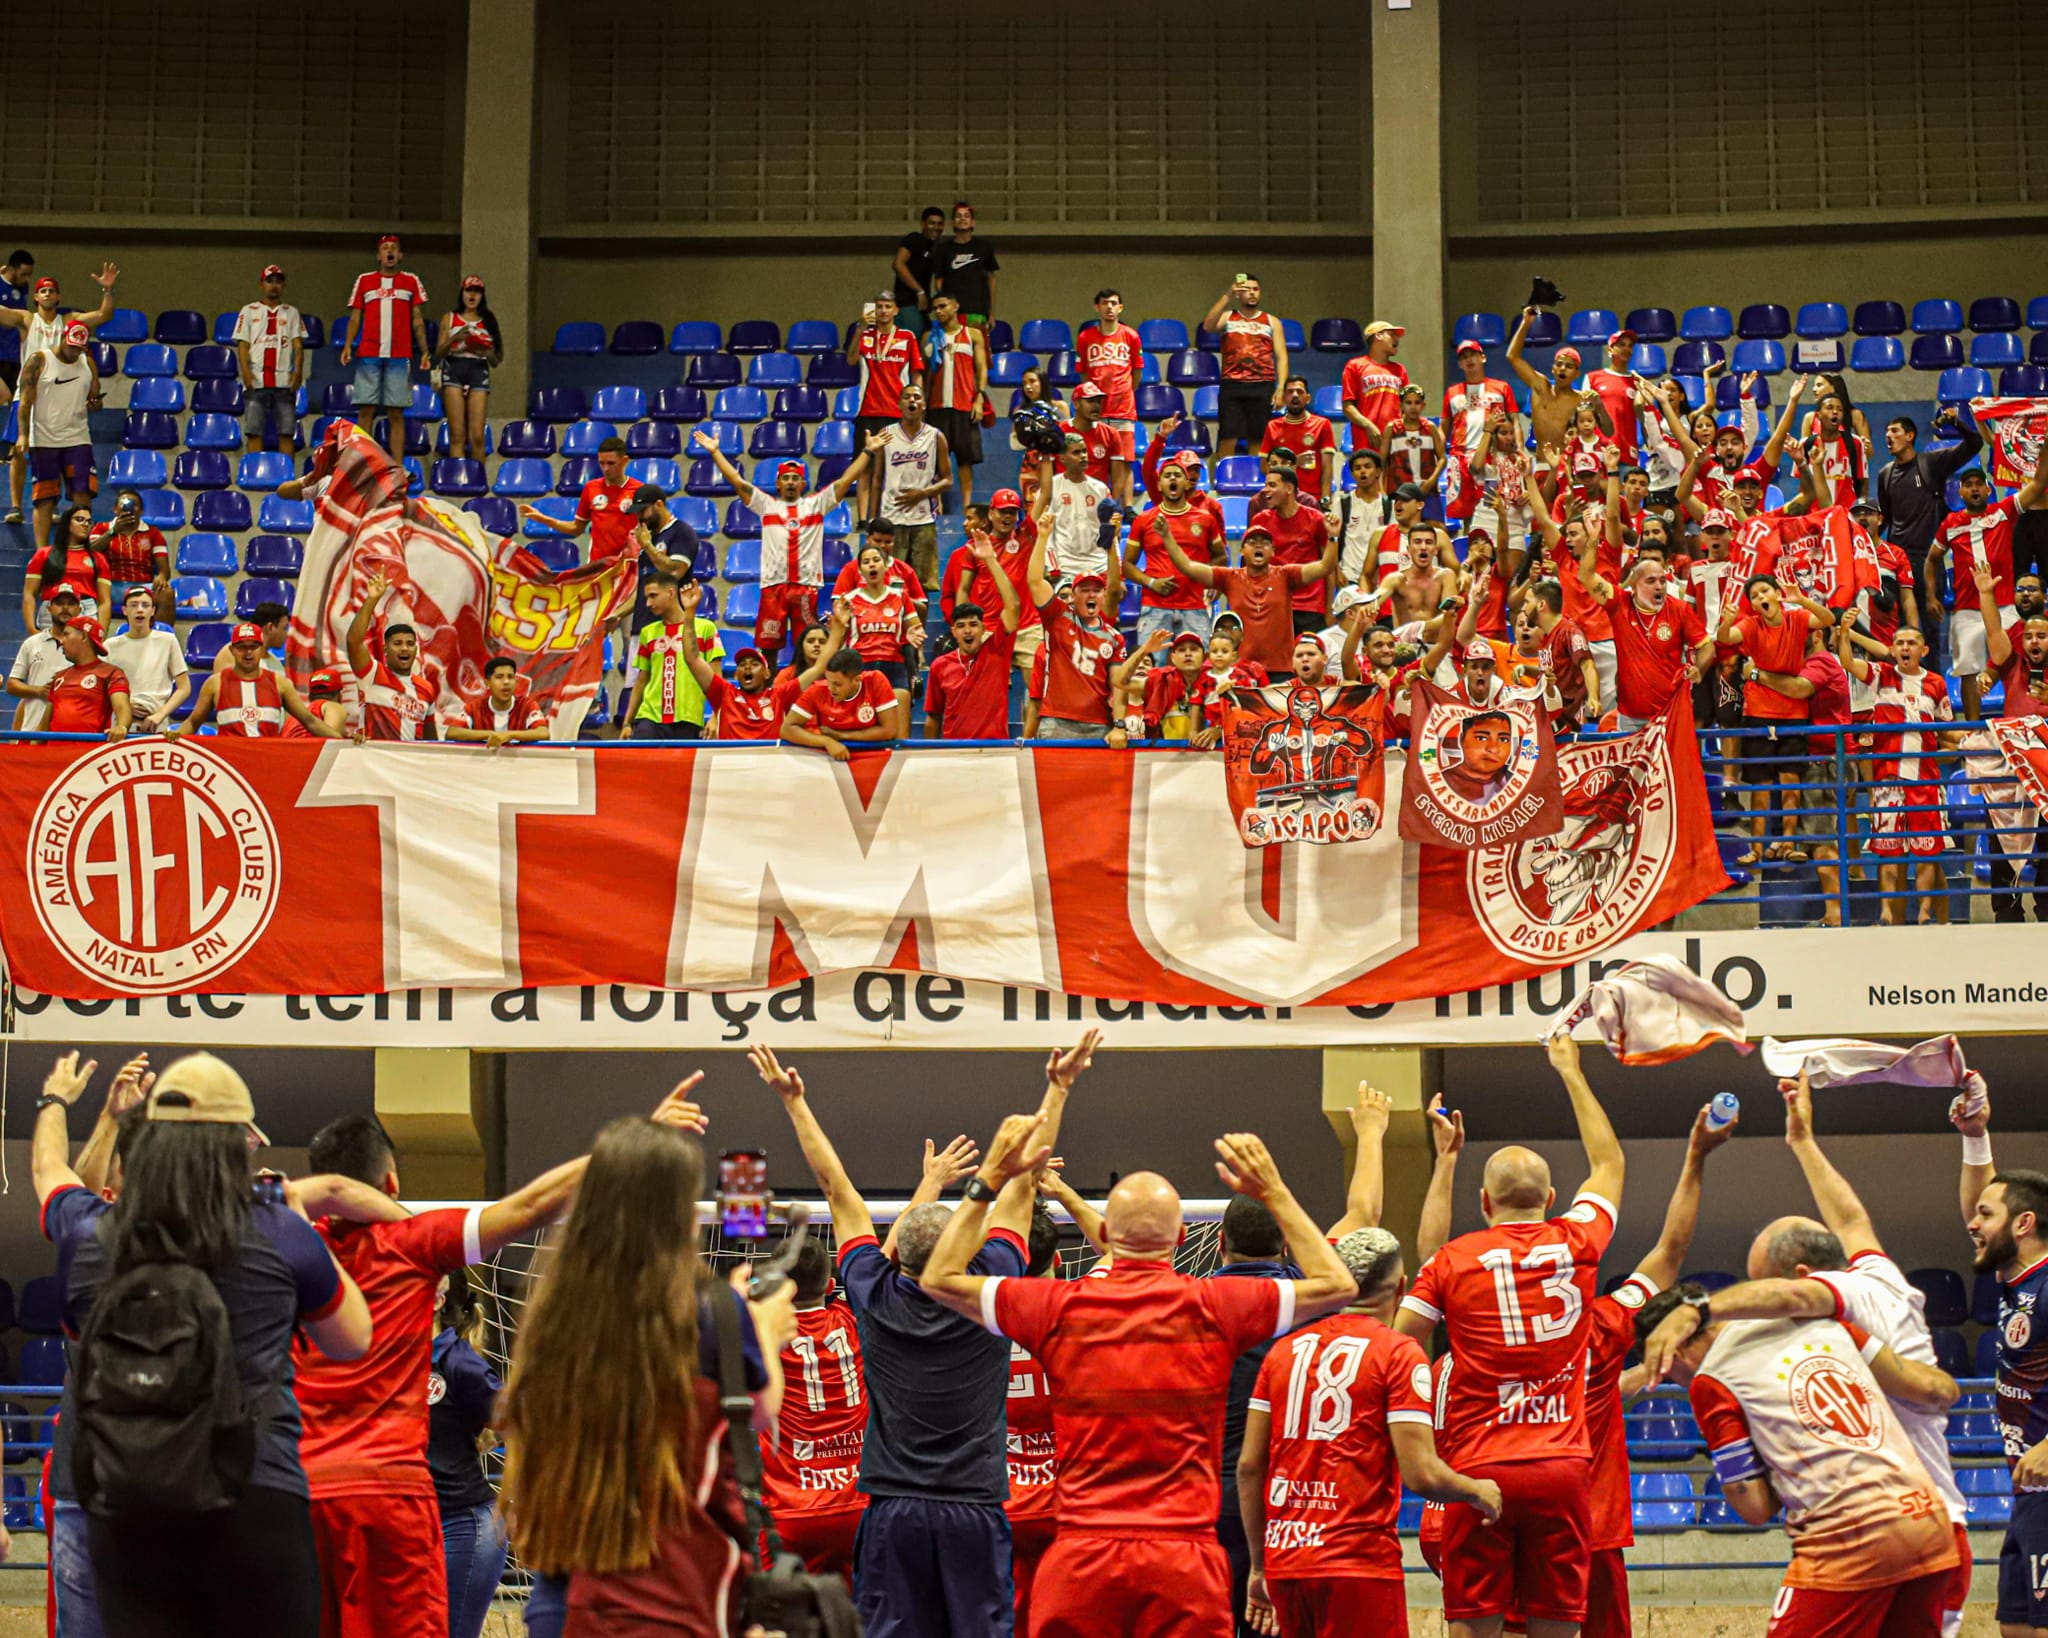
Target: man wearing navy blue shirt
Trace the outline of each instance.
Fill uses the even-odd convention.
[[[854,1591],[868,1638],[1008,1638],[1013,1630],[1012,1536],[1003,1505],[1008,1496],[1006,1410],[1010,1368],[1010,1344],[926,1295],[916,1282],[952,1211],[937,1202],[910,1208],[892,1230],[893,1255],[877,1238],[870,1213],[807,1102],[803,1081],[764,1047],[751,1053],[759,1074],[780,1095],[804,1155],[832,1212],[840,1281],[858,1320],[869,1411],[858,1489],[870,1499],[854,1544]],[[1002,1189],[989,1216],[987,1237],[969,1272],[996,1277],[1023,1275],[1029,1263],[1026,1238],[1036,1197],[1034,1176],[1024,1173]],[[1071,1084],[1088,1065],[1099,1036],[1092,1031],[1076,1049],[1049,1057],[1040,1143],[1053,1146]]]
[[[1973,1248],[1975,1272],[1995,1274],[2000,1283],[1996,1407],[2014,1494],[2009,1524],[2000,1557],[1996,1616],[2005,1635],[2048,1629],[2048,1582],[2039,1567],[2048,1563],[2048,1176],[2033,1171],[1995,1171],[1990,1151],[1988,1097],[1979,1085],[1955,1099],[1949,1116],[1963,1137],[1962,1208]]]

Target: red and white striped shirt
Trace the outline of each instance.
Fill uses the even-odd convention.
[[[1872,682],[1876,690],[1873,724],[1878,727],[1951,721],[1953,713],[1945,682],[1940,676],[1923,668],[1908,677],[1890,662],[1878,662],[1873,668]],[[1878,778],[1914,783],[1939,779],[1942,771],[1931,755],[1938,747],[1940,730],[1875,733],[1873,739],[1878,756]]]
[[[932,407],[967,413],[975,411],[978,401],[978,373],[975,345],[978,332],[961,323],[951,335],[935,327],[930,332],[932,383]]]
[[[220,733],[248,737],[273,737],[281,735],[287,717],[276,673],[265,667],[253,678],[244,678],[232,670],[216,674],[216,704],[214,719]]]
[[[833,504],[830,490],[822,490],[787,503],[771,491],[750,487],[744,498],[746,505],[759,516],[761,528],[760,584],[764,586],[791,584],[818,587],[823,585],[823,523]]]
[[[358,358],[410,359],[413,353],[413,314],[428,298],[420,279],[408,272],[387,273],[377,270],[361,275],[354,285],[349,306],[363,315],[353,351]]]
[[[249,366],[257,388],[285,387],[291,385],[293,372],[293,343],[302,342],[305,334],[302,318],[295,306],[282,302],[273,307],[261,301],[251,301],[240,311],[233,336],[233,342],[249,344]]]
[[[431,721],[436,692],[432,683],[417,669],[401,677],[382,661],[373,659],[368,670],[356,672],[363,708],[365,735],[369,740],[411,742],[434,737],[423,729]]]

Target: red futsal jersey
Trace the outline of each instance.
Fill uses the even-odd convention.
[[[890,583],[878,594],[870,594],[863,585],[846,595],[842,602],[851,622],[851,645],[869,663],[901,664],[908,630],[915,608],[900,584]]]
[[[1697,612],[1676,597],[1668,597],[1654,614],[1644,615],[1631,594],[1623,590],[1607,605],[1616,649],[1616,701],[1619,714],[1640,720],[1660,716],[1684,684],[1686,660],[1708,634]]]
[[[253,678],[245,678],[230,670],[215,674],[216,700],[213,719],[220,734],[248,737],[281,737],[287,722],[297,723],[284,711],[278,675],[266,666]]]
[[[1042,1363],[1051,1381],[1058,1466],[1055,1512],[1063,1530],[1172,1532],[1212,1536],[1220,1484],[1222,1423],[1232,1366],[1245,1349],[1289,1331],[1293,1321],[1294,1285],[1277,1279],[1205,1280],[1188,1278],[1161,1261],[1118,1260],[1104,1277],[1069,1282],[997,1277],[983,1282],[982,1321],[994,1333],[1022,1344]]]
[[[1046,637],[1045,650],[1050,656],[1042,715],[1079,722],[1109,724],[1110,671],[1125,658],[1125,643],[1119,628],[1106,624],[1083,626],[1057,598],[1041,610]]]
[[[1588,1310],[1596,1295],[1599,1260],[1615,1230],[1615,1207],[1583,1190],[1562,1218],[1501,1224],[1454,1238],[1425,1263],[1401,1307],[1446,1327],[1456,1365],[1449,1375],[1440,1446],[1453,1465],[1515,1463],[1588,1456],[1584,1369]]]
[[[894,707],[894,692],[887,678],[879,671],[862,672],[859,691],[851,700],[841,701],[832,696],[827,682],[822,680],[808,688],[789,708],[789,714],[800,726],[843,733],[870,729],[876,726],[882,714]]]
[[[1658,1289],[1638,1272],[1614,1290],[1591,1304],[1586,1369],[1586,1417],[1592,1454],[1591,1499],[1588,1545],[1593,1553],[1633,1544],[1631,1485],[1619,1382],[1635,1342],[1634,1316]]]
[[[775,680],[759,691],[748,693],[721,676],[714,675],[711,687],[705,690],[707,702],[716,714],[709,737],[734,740],[771,741],[779,737],[782,720],[801,692],[794,680]]]
[[[1276,567],[1293,564],[1305,567],[1319,561],[1328,542],[1328,526],[1326,516],[1312,505],[1300,504],[1290,519],[1271,509],[1260,511],[1251,518],[1250,524],[1267,530],[1273,542],[1273,562]],[[1292,595],[1293,610],[1323,614],[1327,608],[1328,582],[1326,578],[1295,586]]]
[[[1249,1406],[1269,1412],[1272,1420],[1264,1555],[1269,1581],[1355,1577],[1401,1581],[1402,1552],[1395,1531],[1401,1490],[1389,1429],[1399,1423],[1430,1427],[1430,1368],[1419,1345],[1373,1317],[1339,1313],[1292,1333],[1270,1349],[1261,1368]]]
[[[1055,1515],[1055,1495],[1058,1463],[1052,1391],[1046,1371],[1029,1350],[1013,1341],[1006,1412],[1010,1496],[1005,1509],[1013,1524],[1022,1521],[1051,1521]]]
[[[998,616],[971,661],[956,649],[936,658],[928,672],[926,714],[940,719],[944,736],[949,739],[1005,739],[1010,737],[1008,706],[1010,670],[1015,638],[1001,626]]]
[[[1137,332],[1123,323],[1106,332],[1099,320],[1082,328],[1076,336],[1074,359],[1084,379],[1104,389],[1103,418],[1114,421],[1135,420],[1135,391],[1143,366],[1143,351]]]
[[[481,1207],[427,1211],[403,1221],[359,1224],[330,1219],[318,1225],[338,1261],[361,1289],[373,1320],[370,1348],[359,1360],[332,1360],[301,1338],[294,1343],[295,1393],[304,1423],[299,1449],[313,1498],[379,1494],[433,1497],[434,1489],[426,1458],[429,1412],[426,1388],[437,1318],[437,1290],[440,1280],[481,1259]]]
[[[49,699],[50,713],[44,731],[64,733],[105,733],[113,724],[112,696],[130,693],[126,673],[103,658],[87,664],[71,666],[51,680]]]
[[[413,314],[428,301],[420,279],[408,272],[386,272],[380,269],[360,275],[353,286],[349,307],[363,314],[354,349],[357,358],[411,359],[413,350]]]
[[[1564,615],[1578,625],[1590,642],[1612,640],[1610,617],[1605,608],[1593,599],[1581,582],[1577,560],[1568,543],[1561,536],[1548,555],[1549,563],[1560,586],[1564,601]],[[1596,570],[1611,585],[1620,585],[1621,573],[1618,552],[1603,538],[1596,547]]]
[[[1224,532],[1208,509],[1189,505],[1177,514],[1155,505],[1140,513],[1131,526],[1131,538],[1143,548],[1142,566],[1149,579],[1167,578],[1173,582],[1165,592],[1146,587],[1142,594],[1143,607],[1170,609],[1199,609],[1206,606],[1205,589],[1179,576],[1165,547],[1165,531],[1170,530],[1185,556],[1193,563],[1208,564],[1215,560],[1215,549],[1223,547]]]
[[[786,1385],[776,1441],[762,1443],[763,1478],[772,1509],[777,1515],[858,1509],[864,1501],[855,1489],[868,1415],[857,1326],[852,1311],[842,1300],[796,1313],[797,1333],[780,1352]]]
[[[410,742],[434,737],[428,730],[437,691],[417,668],[401,677],[383,661],[373,658],[369,669],[355,674],[363,705],[365,735],[369,740]]]
[[[530,694],[517,694],[508,706],[500,710],[487,695],[470,707],[468,714],[468,726],[486,732],[518,732],[547,724],[547,717]]]
[[[1356,409],[1382,432],[1401,419],[1400,392],[1410,382],[1405,367],[1394,361],[1380,362],[1362,354],[1345,365],[1341,378],[1341,398],[1346,405]]]
[[[1937,530],[1934,542],[1950,552],[1950,578],[1953,589],[1952,604],[1957,608],[1975,611],[1978,606],[1974,575],[1976,562],[1980,559],[1989,563],[1996,582],[1995,602],[2002,609],[2010,609],[2015,603],[2015,579],[2012,549],[2013,521],[2019,512],[2017,496],[2008,496],[1975,515],[1963,510],[1949,513]]]
[[[892,329],[885,338],[878,328],[863,329],[857,350],[860,372],[859,414],[862,418],[895,420],[900,417],[902,389],[908,382],[924,375],[924,363],[917,338],[905,329]]]
[[[575,519],[590,529],[590,560],[593,564],[638,552],[635,540],[636,518],[626,509],[640,485],[630,477],[616,485],[607,484],[601,477],[587,483],[582,490]]]
[[[1294,456],[1300,499],[1304,505],[1321,502],[1324,467],[1323,452],[1338,450],[1337,436],[1331,421],[1311,413],[1298,422],[1282,416],[1270,419],[1258,452],[1263,456],[1277,449],[1285,449]]]

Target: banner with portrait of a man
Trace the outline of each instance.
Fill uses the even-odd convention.
[[[1410,750],[1404,774],[1399,833],[1404,840],[1470,851],[1505,841],[1557,833],[1563,826],[1564,810],[1551,723],[1539,695],[1508,691],[1486,705],[1473,704],[1419,676],[1411,682]]]

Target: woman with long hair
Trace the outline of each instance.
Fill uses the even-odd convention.
[[[486,419],[491,367],[503,357],[502,331],[488,304],[484,281],[474,273],[463,279],[455,310],[444,316],[435,354],[440,369],[449,458],[482,460],[486,451]]]
[[[333,1359],[358,1359],[369,1347],[372,1320],[361,1293],[308,1222],[280,1203],[255,1197],[253,1106],[244,1080],[225,1061],[200,1052],[139,1081],[142,1106],[124,1118],[119,1196],[109,1209],[60,1159],[37,1168],[45,1226],[68,1270],[64,1319],[73,1337],[88,1327],[98,1295],[115,1279],[161,1265],[184,1265],[207,1275],[226,1312],[240,1407],[255,1419],[253,1465],[233,1504],[218,1511],[135,1510],[122,1498],[146,1453],[130,1448],[114,1459],[91,1436],[92,1405],[60,1420],[55,1468],[86,1507],[86,1543],[102,1629],[113,1638],[203,1638],[260,1630],[270,1638],[319,1638],[320,1584],[306,1480],[298,1455],[301,1421],[292,1389],[291,1344],[297,1329]],[[60,1061],[45,1085],[46,1098],[72,1104],[92,1075],[73,1053]],[[64,1132],[49,1103],[39,1111],[38,1150]],[[77,1368],[89,1382],[95,1360],[88,1340]]]
[[[906,652],[923,649],[924,635],[919,603],[914,602],[894,572],[895,558],[872,537],[863,545],[855,560],[860,582],[839,601],[849,621],[848,643],[857,651],[868,668],[882,672],[893,690],[895,705],[895,736],[907,739],[910,731],[910,678]]]
[[[105,556],[91,544],[93,522],[90,504],[73,504],[59,515],[51,540],[33,554],[26,568],[22,594],[24,629],[31,634],[48,621],[47,602],[59,585],[70,585],[79,598],[83,616],[102,620],[111,610],[109,571]]]
[[[478,1638],[508,1559],[508,1536],[480,1457],[502,1381],[477,1349],[486,1329],[486,1316],[465,1273],[444,1280],[428,1381],[429,1429],[427,1455],[441,1515],[447,1578],[449,1638]]]
[[[697,1203],[704,1173],[702,1148],[671,1114],[685,1086],[653,1118],[625,1117],[607,1124],[593,1148],[582,1190],[522,1322],[499,1415],[506,1453],[502,1497],[520,1558],[539,1577],[526,1615],[530,1638],[728,1638],[719,1621],[742,1567],[747,1529],[730,1468],[718,1381],[718,1327],[737,1328],[758,1423],[773,1416],[781,1403],[780,1348],[794,1332],[793,1291],[753,1305],[711,1276],[698,1251]]]
[[[1070,419],[1070,408],[1053,390],[1044,369],[1034,365],[1023,372],[1011,406],[1011,416],[1028,404],[1043,403],[1048,404],[1063,423]],[[1033,455],[1021,462],[1019,481],[1024,506],[1022,514],[1028,517],[1039,482],[1037,457]],[[1009,442],[1013,450],[1024,454],[1024,448],[1012,430]]]

